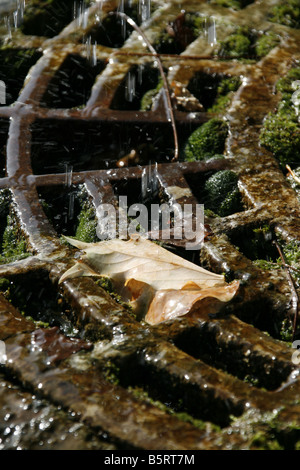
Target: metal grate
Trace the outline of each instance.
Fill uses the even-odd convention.
[[[280,340],[280,325],[295,314],[295,295],[285,269],[263,270],[257,266],[246,243],[253,234],[253,229],[268,225],[274,234],[286,241],[300,240],[299,202],[273,155],[259,145],[258,136],[264,117],[277,106],[279,95],[274,93],[274,85],[299,58],[299,30],[268,22],[268,12],[274,1],[264,0],[258,7],[255,2],[238,11],[200,1],[180,1],[180,8],[216,18],[219,39],[229,34],[224,17],[229,24],[249,24],[256,32],[270,28],[282,38],[280,44],[261,60],[248,63],[232,60],[221,60],[211,55],[211,47],[203,37],[194,40],[179,54],[160,54],[169,79],[186,87],[197,73],[242,77],[242,83],[225,112],[230,131],[225,150],[226,158],[199,162],[172,161],[174,150],[169,116],[161,97],[154,110],[140,111],[137,104],[129,100],[128,109],[122,109],[128,73],[145,72],[145,80],[155,60],[136,33],[127,26],[125,42],[117,38],[111,48],[95,26],[102,24],[119,5],[111,1],[93,5],[53,37],[41,37],[40,33],[16,30],[8,44],[15,50],[35,50],[37,55],[24,84],[11,106],[0,106],[0,157],[5,159],[5,170],[0,179],[0,189],[10,191],[13,212],[28,243],[30,256],[0,266],[1,278],[9,279],[12,301],[0,296],[1,322],[0,339],[5,345],[6,358],[1,369],[1,448],[152,449],[163,450],[238,449],[277,446],[294,449],[299,439],[299,388],[298,367],[291,361],[293,350],[289,344]],[[238,174],[244,210],[226,217],[205,217],[211,231],[200,253],[200,262],[209,269],[242,280],[239,295],[219,317],[184,318],[152,327],[137,320],[103,288],[89,278],[70,280],[58,287],[58,278],[72,263],[76,252],[61,242],[61,233],[70,234],[77,213],[69,214],[69,204],[82,188],[94,207],[104,202],[118,203],[118,192],[130,196],[131,188],[139,188],[142,175],[155,161],[159,186],[165,198],[182,204],[201,202],[201,186],[208,176],[219,170],[232,169]],[[153,13],[142,29],[152,43],[167,24],[179,15],[179,3],[153,2]],[[178,110],[174,111],[180,141],[213,116],[204,111]],[[155,151],[144,152],[138,165],[120,167],[119,161],[134,148],[155,137],[157,141]],[[53,312],[53,321],[48,328],[29,318],[42,321],[47,308]],[[60,220],[46,216],[47,204],[63,215]],[[87,73],[83,91],[80,73]],[[276,250],[270,242],[264,250]]]

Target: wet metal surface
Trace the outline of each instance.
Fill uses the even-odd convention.
[[[26,312],[0,294],[0,339],[5,345],[5,356],[0,371],[0,449],[30,448],[199,450],[204,449],[246,449],[259,447],[253,437],[263,434],[286,449],[293,448],[300,439],[299,401],[300,391],[298,366],[292,362],[293,347],[280,339],[279,327],[282,321],[294,313],[293,294],[285,269],[263,270],[254,263],[243,244],[255,228],[267,225],[285,240],[300,240],[299,204],[297,196],[273,156],[259,144],[259,132],[265,116],[276,108],[279,98],[274,92],[274,85],[300,57],[299,47],[300,31],[267,21],[267,12],[273,2],[266,0],[237,11],[198,1],[155,2],[155,12],[142,28],[152,43],[167,23],[176,18],[180,9],[200,12],[236,24],[250,24],[257,30],[271,29],[281,35],[281,43],[259,62],[220,61],[213,56],[211,46],[201,37],[192,42],[178,57],[162,55],[161,59],[170,79],[186,87],[198,71],[242,77],[242,82],[225,114],[229,129],[224,158],[200,162],[173,162],[172,134],[168,115],[160,101],[155,111],[124,110],[112,109],[111,103],[131,67],[153,63],[153,58],[136,33],[132,32],[121,48],[111,48],[97,43],[93,49],[96,59],[106,65],[94,79],[85,105],[73,108],[46,107],[43,101],[55,74],[66,66],[66,60],[71,54],[85,60],[90,51],[81,39],[94,29],[96,16],[103,18],[118,6],[114,1],[93,5],[86,14],[86,25],[76,19],[53,38],[25,35],[17,29],[9,44],[16,48],[36,48],[43,54],[30,71],[17,101],[11,106],[0,106],[0,118],[9,123],[6,148],[6,172],[0,180],[0,189],[10,188],[22,229],[28,240],[31,256],[13,263],[0,265],[0,276],[21,287],[28,275],[34,282],[45,275],[58,296],[57,305],[66,303],[58,325],[46,326],[32,322],[36,301],[28,304]],[[95,207],[102,202],[117,204],[116,185],[123,181],[130,187],[154,161],[143,154],[141,163],[119,168],[116,162],[131,150],[117,147],[113,158],[106,164],[107,129],[122,130],[126,137],[136,125],[140,126],[133,143],[138,147],[140,130],[144,125],[152,138],[160,133],[167,136],[168,150],[161,146],[156,169],[163,198],[182,204],[199,203],[199,188],[206,177],[219,170],[233,169],[238,175],[244,210],[226,217],[205,217],[211,231],[200,253],[200,261],[204,267],[242,281],[239,294],[218,317],[190,316],[152,327],[136,320],[125,307],[90,278],[69,280],[58,286],[59,277],[72,265],[76,251],[64,244],[45,213],[39,194],[44,189],[56,196],[59,188],[77,188],[83,184]],[[179,135],[185,135],[212,117],[205,113],[174,110]],[[52,128],[61,130],[61,147],[65,143],[65,160],[57,160],[49,172],[43,167],[51,161],[51,145],[56,145],[51,133]],[[225,38],[231,26],[219,22],[217,27],[218,39]],[[75,334],[66,334],[65,316],[74,328]],[[89,153],[99,147],[99,155],[89,161]],[[65,162],[75,170],[66,173]],[[76,170],[77,157],[82,157],[80,167]],[[81,143],[89,139],[87,150]]]

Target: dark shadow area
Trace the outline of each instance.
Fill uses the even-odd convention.
[[[41,107],[58,108],[67,108],[80,107],[86,104],[91,94],[91,90],[96,78],[105,68],[105,61],[97,61],[94,65],[91,60],[74,55],[69,55],[60,68],[56,73],[50,82],[47,90],[42,98],[41,103]]]
[[[0,80],[4,82],[6,87],[6,105],[10,105],[16,101],[23,86],[26,77],[30,69],[43,54],[35,49],[15,49],[8,47],[6,48],[0,49]]]
[[[98,122],[77,120],[67,121],[45,120],[36,120],[32,126],[32,144],[31,148],[32,156],[31,164],[34,174],[65,173],[67,166],[72,167],[74,172],[112,168],[116,167],[118,161],[134,150],[137,155],[137,160],[133,165],[168,161],[174,154],[172,129],[168,123],[159,125],[149,124]]]

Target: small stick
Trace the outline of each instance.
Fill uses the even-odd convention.
[[[286,165],[286,168],[298,185],[299,183],[300,185],[300,179],[290,167],[289,165]]]
[[[285,258],[281,249],[277,241],[273,241],[278,251],[284,267],[287,273],[287,274],[292,290],[295,309],[295,312],[293,322],[293,332],[292,339],[293,341],[295,336],[297,325],[298,313],[299,297],[296,290],[295,286],[294,281],[290,273],[290,266],[287,265],[286,262]]]

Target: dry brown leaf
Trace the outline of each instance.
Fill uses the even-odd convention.
[[[239,281],[234,281],[230,284],[225,283],[224,276],[212,273],[178,256],[171,253],[157,244],[138,236],[133,236],[130,240],[126,241],[116,239],[97,243],[85,243],[66,237],[67,241],[81,250],[85,253],[77,263],[62,275],[59,282],[79,276],[86,276],[109,277],[113,282],[116,290],[124,299],[130,301],[135,311],[139,316],[143,312],[146,321],[151,324],[155,324],[187,314],[202,301],[206,298],[205,306],[209,305],[208,298],[217,299],[219,302],[211,302],[212,309],[216,311],[216,306],[232,299],[239,287]]]

